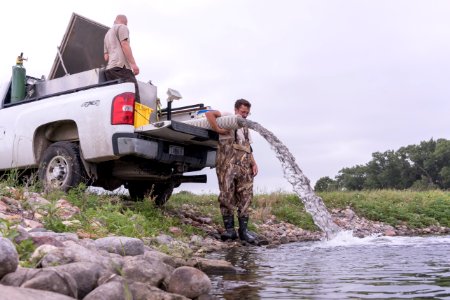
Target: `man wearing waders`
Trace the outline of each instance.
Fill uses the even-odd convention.
[[[251,203],[253,196],[253,178],[258,172],[258,168],[252,153],[250,132],[247,127],[231,130],[224,129],[218,126],[216,119],[224,114],[218,111],[207,111],[205,115],[213,130],[219,133],[219,139],[216,160],[216,170],[220,192],[219,197],[220,209],[223,219],[225,230],[221,235],[222,241],[238,239],[234,226],[234,213],[237,208],[239,227],[239,238],[244,241],[253,244],[257,243],[255,234],[247,230],[249,215],[248,209]],[[245,118],[249,115],[251,106],[250,102],[244,99],[240,99],[235,102],[235,114]]]

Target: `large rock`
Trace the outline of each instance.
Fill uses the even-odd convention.
[[[157,288],[141,282],[131,282],[120,276],[113,276],[110,280],[102,284],[86,296],[83,300],[126,300],[133,299],[140,300],[138,299],[153,300],[187,300],[189,299],[181,295],[169,293]]]
[[[3,277],[0,281],[0,284],[10,286],[14,286],[19,287],[25,282],[31,278],[37,273],[40,272],[41,269],[26,268],[18,267],[16,271],[11,273],[9,273]]]
[[[98,263],[107,268],[111,270],[116,270],[121,268],[122,264],[122,257],[118,255],[113,254],[109,254],[105,252],[107,255],[102,254],[103,251],[94,251],[86,248],[74,242],[70,241],[66,241],[63,248],[59,248],[46,254],[42,259],[41,262],[42,267],[50,267],[50,266],[66,264],[74,262],[87,262]]]
[[[59,247],[61,247],[65,241],[72,241],[76,242],[79,241],[78,237],[76,234],[72,233],[57,233],[49,231],[40,231],[36,232],[29,232],[30,235],[32,239],[35,244],[40,246],[41,245],[48,244],[53,245]]]
[[[200,258],[196,257],[198,258],[193,258],[189,260],[189,264],[194,267],[199,269],[208,274],[235,274],[237,273],[237,269],[229,262],[224,260],[220,260]]]
[[[70,274],[75,280],[77,285],[77,290],[78,298],[81,299],[85,297],[89,293],[97,287],[97,282],[99,278],[103,275],[107,273],[105,268],[101,265],[96,263],[88,262],[76,262],[74,263],[47,268],[45,269],[50,269]]]
[[[188,263],[185,259],[177,257],[172,256],[152,249],[150,249],[145,251],[144,256],[145,259],[154,260],[160,260],[166,264],[167,264],[173,267],[174,269],[183,266],[188,265]]]
[[[50,291],[76,298],[77,298],[77,284],[74,278],[66,272],[48,269],[35,269],[19,268],[16,272],[8,274],[1,280],[1,284],[14,286],[24,288],[28,288],[40,290]]]
[[[173,272],[174,268],[164,263],[160,260],[156,260],[146,259],[142,256],[135,256],[133,257],[125,257],[123,266],[121,271],[121,275],[128,281],[136,281],[141,282],[157,287],[165,287],[168,285],[171,274]]]
[[[155,287],[139,282],[132,282],[129,286],[134,299],[157,300],[186,300],[190,299],[178,294],[169,293],[161,290]]]
[[[23,288],[8,286],[0,285],[0,299],[9,300],[34,300],[38,299],[47,300],[73,300],[77,298],[75,298],[60,294],[51,292],[27,288]]]
[[[32,254],[30,258],[30,259],[32,262],[40,265],[39,261],[47,254],[58,249],[56,246],[47,244],[45,244],[36,248]]]
[[[132,295],[130,289],[129,291],[128,285],[120,281],[112,281],[101,285],[88,294],[83,300],[123,300],[132,299]]]
[[[0,237],[0,278],[9,273],[13,272],[17,269],[19,262],[19,258],[18,254],[14,245],[9,239],[2,237]]]
[[[133,256],[140,255],[144,253],[144,244],[142,240],[136,238],[124,237],[106,237],[104,238],[100,238],[94,241],[98,249],[104,250],[108,252],[113,253],[119,254],[123,256]]]
[[[171,278],[169,282],[168,290],[169,292],[179,294],[192,299],[200,296],[209,293],[212,287],[211,282],[207,275],[201,271],[192,267],[184,266],[176,269],[172,274]]]

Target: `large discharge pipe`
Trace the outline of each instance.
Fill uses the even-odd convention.
[[[227,116],[222,116],[216,119],[218,126],[224,129],[236,129],[244,126],[245,122],[245,121],[242,117],[235,115],[229,115]],[[197,118],[199,119],[194,119],[186,121],[183,122],[191,125],[207,129],[213,129],[206,118]]]

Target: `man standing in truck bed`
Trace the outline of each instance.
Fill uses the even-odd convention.
[[[137,81],[135,75],[139,75],[139,69],[133,56],[130,44],[129,33],[127,25],[127,17],[124,15],[117,15],[113,25],[106,34],[104,40],[104,57],[107,64],[105,72],[106,79],[109,80],[121,79],[126,82],[131,82],[135,83],[135,94],[136,102],[140,100]]]

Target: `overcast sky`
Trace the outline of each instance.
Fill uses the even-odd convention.
[[[184,97],[176,106],[204,103],[218,110],[233,111],[234,100],[244,97],[253,103],[250,119],[258,122],[278,136],[294,155],[300,168],[313,184],[323,176],[335,177],[342,168],[368,163],[373,152],[391,150],[430,139],[449,138],[450,54],[450,1],[380,0],[311,0],[247,1],[243,0],[211,1],[201,0],[83,1],[4,1],[0,2],[2,35],[3,40],[0,61],[2,82],[9,79],[16,58],[22,51],[28,60],[25,64],[28,76],[48,75],[64,33],[73,12],[108,26],[112,25],[116,14],[127,14],[132,49],[141,72],[137,79],[143,81],[151,80],[158,88],[158,96],[165,100],[168,87],[178,90]],[[255,192],[292,191],[292,187],[283,177],[281,166],[267,143],[254,132],[254,154],[261,170],[255,181]],[[198,192],[218,192],[214,170],[207,170],[208,184],[183,184],[180,189]]]

